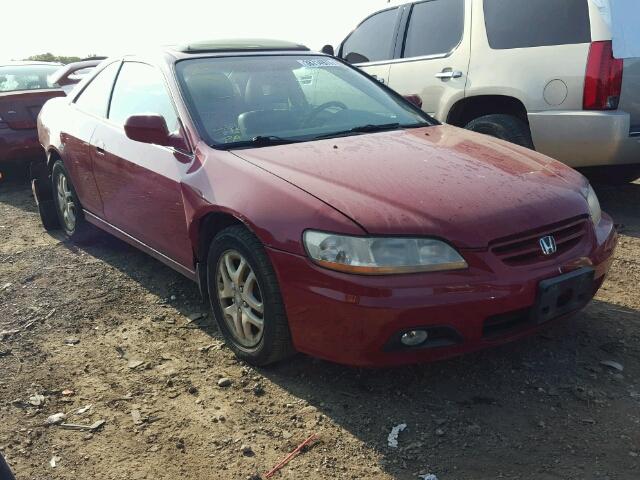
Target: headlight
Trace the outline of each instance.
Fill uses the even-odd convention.
[[[314,231],[305,231],[304,236],[305,248],[313,261],[319,265],[335,270],[351,273],[373,275],[408,273],[464,269],[468,267],[467,263],[456,250],[444,242],[434,239],[385,237],[354,237]]]
[[[588,204],[591,218],[594,224],[594,225],[598,225],[601,219],[602,215],[600,204],[597,196],[590,183],[583,193]]]

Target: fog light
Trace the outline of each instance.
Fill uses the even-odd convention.
[[[411,347],[417,346],[423,343],[427,340],[428,336],[427,331],[423,330],[413,330],[405,333],[401,336],[400,340],[403,345]]]

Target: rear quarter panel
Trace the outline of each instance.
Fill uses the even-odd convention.
[[[529,112],[548,110],[582,110],[585,71],[590,43],[581,44],[495,50],[490,47],[485,25],[483,0],[473,0],[472,52],[467,85],[466,96],[491,95],[504,95],[513,97],[521,101]],[[547,98],[553,98],[552,102],[545,101],[545,89],[548,85],[552,90],[547,91]]]

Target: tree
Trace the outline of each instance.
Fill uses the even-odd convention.
[[[73,56],[56,56],[49,52],[45,53],[31,56],[25,59],[29,61],[34,61],[55,62],[65,64],[81,61],[82,59],[81,57]],[[95,57],[97,55],[90,55],[89,58]]]

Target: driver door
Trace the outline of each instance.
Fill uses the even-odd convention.
[[[112,225],[156,251],[187,268],[193,271],[193,256],[188,234],[181,185],[181,181],[191,163],[191,156],[187,153],[168,147],[137,142],[128,138],[123,129],[126,120],[130,115],[156,113],[163,116],[170,131],[180,130],[180,122],[160,71],[149,65],[136,62],[124,62],[117,77],[112,96],[107,120],[99,124],[94,133],[91,142],[95,151],[94,174],[104,206],[104,217]]]

